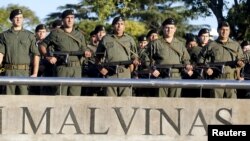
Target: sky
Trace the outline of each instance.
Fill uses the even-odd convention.
[[[47,15],[53,12],[62,12],[57,9],[59,6],[63,6],[66,4],[76,4],[80,2],[82,0],[36,0],[38,1],[32,0],[1,0],[0,7],[7,7],[8,4],[17,4],[21,6],[25,6],[34,11],[41,21],[43,22]],[[217,28],[217,21],[215,20],[215,16],[210,16],[212,17],[200,18],[197,20],[190,21],[191,24],[209,24],[213,30],[216,30]]]
[[[21,6],[25,6],[29,8],[30,9],[35,12],[35,13],[39,18],[42,22],[46,17],[47,15],[53,12],[60,12],[57,8],[60,6],[64,6],[66,4],[76,4],[80,2],[82,0],[1,0],[0,7],[7,7],[8,4],[17,4]]]

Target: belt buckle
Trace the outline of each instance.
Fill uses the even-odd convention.
[[[117,68],[119,73],[123,73],[124,72],[124,68],[120,66]]]

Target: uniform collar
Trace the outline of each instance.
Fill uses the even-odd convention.
[[[215,41],[221,44],[226,44],[232,42],[233,42],[233,40],[229,38],[228,38],[227,42],[221,42],[219,39],[219,38]]]
[[[14,29],[13,25],[10,29],[11,32],[24,31],[24,28],[22,26],[21,30],[14,30]]]

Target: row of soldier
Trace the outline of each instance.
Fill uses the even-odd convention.
[[[12,23],[12,27],[8,30],[2,33],[0,37],[0,64],[4,64],[5,72],[5,76],[29,76],[33,77],[42,76],[48,77],[52,76],[63,77],[72,77],[76,78],[87,77],[97,78],[99,77],[111,79],[114,78],[157,79],[197,79],[206,77],[206,79],[227,79],[231,80],[236,79],[244,80],[241,75],[237,75],[245,66],[246,55],[244,55],[249,49],[249,42],[246,43],[243,54],[241,46],[235,41],[229,38],[230,30],[230,25],[226,22],[222,22],[218,27],[219,36],[217,40],[211,42],[208,29],[201,29],[198,35],[198,40],[192,36],[188,36],[186,45],[174,36],[177,29],[175,20],[171,18],[166,19],[161,26],[162,36],[161,38],[157,30],[152,30],[145,36],[140,36],[138,39],[139,48],[131,36],[125,33],[125,20],[122,16],[114,18],[112,23],[113,29],[113,33],[107,34],[104,26],[98,25],[90,34],[90,41],[88,45],[82,32],[74,28],[74,10],[66,10],[62,13],[60,22],[55,22],[53,31],[52,29],[47,37],[46,34],[46,26],[41,24],[36,27],[36,40],[34,34],[22,28],[23,20],[23,15],[21,9],[15,9],[10,14],[10,19]],[[80,96],[81,95],[116,96],[132,96],[181,97],[186,96],[190,97],[199,95],[199,91],[195,90],[176,88],[156,88],[134,89],[127,87],[85,88],[78,86],[62,86],[62,88],[46,87],[42,87],[15,86],[11,85],[6,87],[6,94],[26,94],[33,93]],[[237,98],[237,91],[234,89],[211,89],[203,91],[205,97],[224,98]],[[202,74],[194,67],[195,64],[216,63],[220,62],[234,62],[234,64],[222,64],[223,68],[223,74],[220,67],[207,67]],[[51,55],[51,52],[61,52],[68,53],[67,62],[65,62],[65,56],[59,55]],[[70,54],[70,52],[81,52],[81,55]],[[182,67],[175,67],[174,64],[182,64]],[[114,65],[116,61],[119,65]],[[107,67],[103,64],[109,64]]]

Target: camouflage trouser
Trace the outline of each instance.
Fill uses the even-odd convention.
[[[132,96],[132,88],[126,87],[107,87],[106,91],[106,95],[109,96]],[[110,76],[107,76],[107,78],[131,78],[131,73],[129,68],[122,67],[118,67],[117,69],[117,73]]]
[[[9,95],[13,95],[18,94],[23,95],[27,95],[29,94],[28,90],[28,86],[26,85],[7,85],[6,88],[6,94]],[[29,75],[29,70],[16,70],[12,69],[14,70],[6,70],[6,76],[15,76],[19,77],[17,76],[28,77]]]

